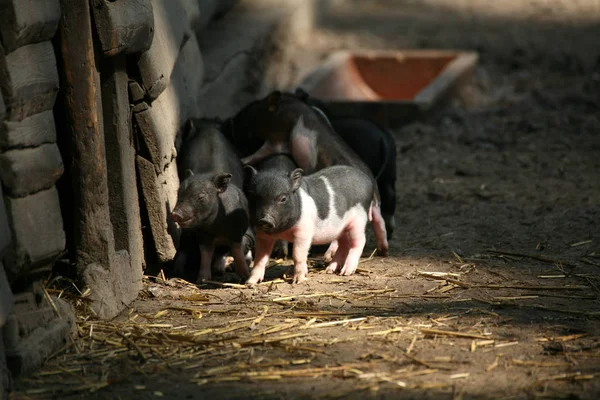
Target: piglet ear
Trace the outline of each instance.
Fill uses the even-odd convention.
[[[186,141],[195,130],[195,124],[194,120],[190,118],[185,124],[181,133],[182,133],[182,137],[183,141]]]
[[[267,99],[268,100],[269,110],[271,112],[276,112],[279,107],[279,105],[282,95],[281,91],[276,90],[269,94],[269,95]]]
[[[307,101],[309,96],[307,92],[303,89],[301,88],[297,88],[295,92],[295,96],[304,102],[306,102]]]
[[[294,192],[300,187],[303,171],[301,168],[297,168],[290,173],[290,178],[292,182],[292,191]]]
[[[185,178],[190,178],[188,177],[194,176],[194,174],[192,170],[190,169],[186,169],[184,175]]]
[[[232,174],[228,173],[222,173],[217,175],[213,178],[213,182],[216,188],[218,193],[222,193],[227,190],[227,188],[232,176]]]
[[[258,172],[253,166],[249,165],[245,165],[243,168],[244,174],[244,186],[246,187],[254,176],[258,174]]]

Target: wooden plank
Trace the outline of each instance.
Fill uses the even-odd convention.
[[[20,47],[30,44],[42,42],[52,39],[57,29],[61,14],[60,5],[59,0],[4,0],[0,2],[0,34],[4,48],[7,53],[11,52]]]
[[[118,1],[110,0],[93,0],[94,21],[104,56],[110,57],[120,54],[131,54],[145,51],[149,49],[154,35],[154,21],[151,0],[122,0]]]
[[[65,249],[65,236],[61,214],[58,193],[55,187],[21,198],[4,197],[7,212],[10,223],[12,238],[12,243],[5,257],[5,267],[11,281],[14,281],[17,277],[26,275],[33,268],[50,262]]]
[[[125,304],[134,300],[137,292],[142,289],[141,280],[143,260],[143,246],[136,175],[135,156],[135,151],[131,129],[131,123],[128,93],[128,76],[126,70],[126,60],[124,55],[119,55],[108,60],[101,72],[103,78],[102,89],[104,132],[106,149],[110,216],[114,232],[116,250],[128,250],[131,265],[130,269],[131,277],[138,276],[138,280],[132,278],[128,285],[131,289],[127,291],[133,298],[124,299]],[[135,286],[136,281],[140,286]]]
[[[5,121],[2,129],[0,129],[0,150],[5,150],[10,148],[27,147],[33,147],[48,143],[56,143],[56,128],[52,109],[31,116],[26,118],[21,121]]]
[[[79,269],[84,269],[90,263],[99,263],[105,266],[109,266],[109,255],[113,242],[109,211],[105,149],[99,100],[99,76],[96,66],[89,4],[88,0],[60,0],[63,13],[59,27],[59,38],[62,62],[61,74],[64,85],[64,98],[67,135],[70,139],[71,159],[70,171],[72,188],[75,253],[74,257]]]
[[[142,192],[150,225],[152,236],[154,240],[156,254],[159,262],[166,262],[170,261],[174,258],[176,251],[176,244],[169,231],[170,214],[169,213],[176,203],[171,203],[170,209],[165,206],[165,191],[162,186],[161,181],[157,175],[153,163],[137,155],[136,160]]]
[[[6,212],[2,190],[2,185],[0,185],[0,259],[3,258],[11,242],[11,234],[8,220]]]
[[[130,99],[131,103],[135,104],[140,102],[143,101],[144,97],[145,97],[145,93],[141,86],[140,86],[138,82],[134,81],[130,81],[129,84],[129,89]]]
[[[14,121],[19,121],[29,116],[52,109],[59,86],[59,82],[53,46],[50,41],[27,45],[5,55],[0,54],[0,84],[7,110],[7,119]]]
[[[53,187],[55,183],[62,175],[64,171],[61,155],[56,144],[45,144],[41,146],[33,148],[15,149],[0,153],[0,178],[7,191],[7,194],[13,197],[22,197]]]
[[[139,127],[145,144],[149,152],[149,158],[155,166],[157,174],[164,170],[167,164],[173,161],[176,157],[175,142],[176,137],[182,125],[191,117],[200,117],[203,104],[199,101],[199,97],[203,81],[203,61],[196,38],[191,36],[182,49],[174,68],[169,86],[146,110],[135,114],[136,121]]]
[[[7,278],[5,270],[2,261],[0,261],[0,329],[4,326],[13,307],[13,294]]]
[[[140,55],[138,64],[144,88],[151,99],[156,99],[167,87],[181,47],[187,37],[192,36],[185,8],[179,1],[152,0],[152,5],[154,20],[154,36],[150,49]]]
[[[2,94],[0,92],[0,121],[4,121],[6,116],[6,108]],[[3,131],[3,126],[0,126],[0,136],[2,135]],[[1,45],[0,48],[0,57],[3,52],[2,53]]]

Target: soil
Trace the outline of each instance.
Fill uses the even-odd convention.
[[[128,312],[106,325],[80,315],[80,340],[66,352],[48,361],[41,373],[19,380],[13,398],[137,398],[144,399],[227,398],[292,398],[525,399],[542,398],[595,399],[600,393],[600,61],[598,14],[591,2],[538,1],[534,2],[438,1],[389,1],[319,3],[321,16],[312,41],[289,52],[288,76],[295,79],[334,49],[355,47],[372,48],[419,47],[476,49],[481,57],[473,78],[450,105],[428,120],[412,123],[393,131],[398,144],[397,227],[388,258],[369,257],[374,247],[371,229],[360,272],[350,278],[327,274],[316,264],[306,284],[292,285],[280,279],[291,274],[288,260],[267,270],[268,282],[254,289],[209,285],[198,288],[181,282],[147,278],[144,291]]]

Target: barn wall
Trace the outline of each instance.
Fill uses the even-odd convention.
[[[271,67],[280,61],[286,35],[298,35],[305,27],[302,17],[311,1],[300,0],[88,0],[0,0],[0,267],[0,348],[0,393],[9,383],[2,366],[6,360],[13,375],[26,374],[39,367],[47,355],[62,347],[75,326],[73,310],[67,303],[46,294],[42,284],[60,256],[75,264],[80,289],[89,291],[86,302],[98,318],[113,318],[134,301],[142,287],[143,269],[151,265],[163,266],[174,258],[180,233],[168,216],[174,206],[179,183],[176,165],[180,129],[190,117],[228,117],[265,90],[264,82],[277,85],[278,78]]]

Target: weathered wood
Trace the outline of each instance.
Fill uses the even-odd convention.
[[[8,219],[6,213],[6,209],[4,204],[4,200],[2,190],[2,185],[0,185],[0,260],[2,259],[8,248],[11,242],[11,233],[9,227]]]
[[[53,112],[51,109],[31,116],[26,118],[21,121],[5,121],[2,129],[0,129],[0,150],[4,149],[26,147],[32,147],[41,145],[47,143],[52,143],[56,142],[56,130]]]
[[[29,116],[52,109],[59,86],[58,75],[53,47],[50,41],[27,45],[5,55],[0,55],[0,82],[7,110],[7,119],[19,121]]]
[[[130,102],[134,104],[143,101],[145,94],[141,86],[135,81],[130,81],[128,87],[129,85]]]
[[[19,335],[15,338],[6,337],[6,350],[7,363],[13,378],[30,373],[40,368],[45,360],[52,354],[64,347],[70,336],[76,334],[75,315],[70,304],[64,300],[51,296],[53,306],[44,298],[39,302],[28,303],[26,307],[15,307],[15,311],[11,317],[18,319],[17,327]],[[32,326],[33,330],[23,332],[21,323],[28,320],[38,322]],[[39,323],[39,318],[45,314],[46,323]],[[14,334],[14,328],[7,328],[6,336],[10,335],[9,331]]]
[[[52,109],[59,86],[55,57],[51,42],[44,42],[36,44],[28,45],[20,48],[15,51],[4,56],[0,55],[0,83],[7,111],[6,119],[19,121],[29,116],[43,111]]]
[[[110,57],[120,54],[128,54],[142,52],[149,49],[154,35],[154,21],[151,0],[92,0],[95,24],[104,55]]]
[[[202,104],[199,100],[199,95],[203,80],[203,60],[196,39],[192,35],[183,47],[173,70],[169,87],[152,104],[147,110],[134,114],[145,143],[150,154],[150,159],[156,167],[156,172],[159,173],[164,170],[166,165],[176,158],[175,139],[180,127],[191,117],[200,117]]]
[[[0,178],[7,190],[7,194],[13,197],[23,197],[37,192],[43,190],[51,188],[64,172],[63,164],[60,152],[56,144],[45,144],[39,147],[31,148],[9,150],[0,154]]]
[[[264,8],[235,7],[221,19],[210,24],[198,39],[205,64],[205,81],[201,91],[200,102],[203,106],[203,115],[207,117],[228,117],[233,115],[243,106],[256,98],[256,93],[265,78],[265,68],[269,63],[273,47],[280,46],[281,30],[295,25],[295,13],[287,7]],[[257,63],[258,58],[261,62]]]
[[[209,22],[218,15],[222,14],[232,7],[238,0],[179,0],[182,2],[186,9],[191,26],[198,38],[204,29],[208,26]]]
[[[7,278],[5,270],[2,261],[0,261],[0,329],[4,326],[13,307],[13,294]],[[0,357],[3,355],[0,351]],[[2,362],[0,359],[0,364]]]
[[[11,52],[19,47],[52,39],[57,29],[61,14],[60,5],[58,0],[4,0],[0,2],[0,33],[4,47],[7,53]]]
[[[171,176],[166,179],[162,175],[157,176],[154,166],[151,162],[137,155],[136,159],[144,201],[148,215],[152,236],[154,240],[156,253],[159,262],[166,262],[170,261],[174,258],[176,251],[176,242],[173,237],[177,233],[177,229],[171,221],[169,214],[175,204],[174,199],[168,199],[166,195],[166,191],[161,182],[171,182],[172,185],[178,185],[176,170],[173,165],[169,164],[170,170],[175,170],[175,177]]]
[[[187,17],[186,11],[180,1],[151,0],[154,18],[154,36],[150,49],[140,55],[139,67],[143,85],[151,99],[157,98],[167,87],[181,47],[185,38],[190,36],[191,32]]]
[[[61,0],[62,16],[59,29],[62,64],[61,68],[66,115],[66,125],[71,142],[71,166],[70,170],[72,186],[75,253],[75,261],[80,269],[84,269],[89,264],[97,262],[107,267],[113,240],[110,223],[104,137],[102,133],[101,120],[102,115],[98,102],[99,96],[98,73],[95,60],[89,4],[88,0]]]
[[[15,277],[26,275],[31,268],[47,263],[63,251],[65,247],[65,237],[60,209],[59,199],[57,191],[54,187],[29,196],[21,198],[4,197],[12,235],[12,243],[5,257],[5,267],[10,279],[14,281]]]
[[[4,120],[6,116],[6,108],[2,94],[0,92],[0,121],[4,121]],[[0,136],[2,135],[3,131],[3,126],[0,126]],[[0,57],[2,53],[1,47],[0,45]]]
[[[103,77],[102,90],[104,130],[107,163],[110,216],[114,232],[116,250],[127,250],[130,258],[130,277],[137,276],[130,284],[130,289],[123,294],[128,296],[123,302],[128,303],[135,299],[138,291],[142,289],[141,284],[143,257],[143,246],[136,176],[135,151],[131,129],[130,110],[128,96],[128,79],[126,68],[125,55],[120,55],[107,60],[101,72]],[[140,286],[133,286],[136,281]]]

